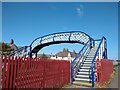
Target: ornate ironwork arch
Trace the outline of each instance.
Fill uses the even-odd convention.
[[[34,40],[33,41],[30,45],[31,49],[31,52],[34,53],[38,52],[39,50],[46,46],[48,46],[52,44],[67,43],[79,43],[84,45],[86,43],[91,39],[92,39],[89,35],[83,32],[79,31],[73,31],[69,32],[63,32],[55,33],[47,35],[40,37],[39,37]]]
[[[85,42],[86,44],[89,40],[93,40],[89,35],[83,32],[79,31],[71,31],[69,32],[62,32],[50,34],[40,37],[39,37],[32,41],[32,43],[28,46],[21,47],[20,49],[16,50],[9,55],[21,56],[23,57],[27,55],[30,55],[31,58],[33,52],[34,53],[38,54],[36,53],[44,47],[47,46],[54,44],[67,43],[79,43],[85,45]]]

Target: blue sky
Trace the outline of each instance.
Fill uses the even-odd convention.
[[[64,31],[81,31],[86,33],[95,39],[99,39],[103,37],[104,35],[107,39],[108,51],[108,55],[109,59],[118,59],[118,7],[118,3],[114,2],[99,3],[87,2],[77,2],[73,3],[67,2],[62,3],[56,2],[47,3],[42,2],[36,3],[31,3],[25,2],[23,3],[3,3],[2,6],[2,34],[3,32],[2,40],[5,42],[9,42],[11,38],[15,40],[15,44],[19,46],[21,46],[30,45],[30,44],[35,38],[49,34]],[[44,48],[38,53],[43,53],[50,54],[50,53],[54,54],[60,51],[64,48],[68,48],[70,51],[75,50],[78,52],[82,49],[82,45],[78,44],[60,44],[58,45],[52,45]]]

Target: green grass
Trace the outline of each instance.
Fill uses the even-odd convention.
[[[114,64],[114,68],[120,66],[120,64],[116,64],[115,66]]]

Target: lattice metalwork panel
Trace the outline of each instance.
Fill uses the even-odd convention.
[[[87,43],[88,40],[90,40],[90,37],[84,33],[82,32],[63,32],[61,33],[57,33],[48,35],[38,38],[33,41],[31,45],[32,49],[33,49],[37,46],[39,45],[48,43],[53,42],[62,41],[66,41],[70,42],[75,41],[80,43],[83,44]]]
[[[77,41],[83,43],[83,42],[86,43],[87,43],[87,42],[90,38],[83,33],[78,33],[74,32],[76,33],[72,33],[70,39],[72,41]]]
[[[53,38],[54,38],[54,41],[69,41],[70,33],[58,33],[60,34],[55,34]]]
[[[100,39],[99,41],[95,41],[95,47],[98,47],[100,43]]]

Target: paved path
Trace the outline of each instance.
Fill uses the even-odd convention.
[[[88,88],[88,87],[75,85],[71,85],[66,87],[64,88]]]
[[[117,72],[115,76],[111,82],[107,87],[108,88],[118,88],[118,78],[119,80],[118,75],[118,66],[116,69]],[[120,69],[120,68],[119,67],[119,69]]]

